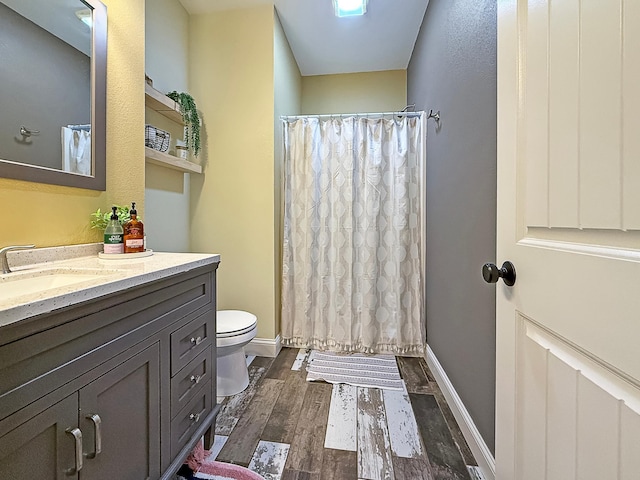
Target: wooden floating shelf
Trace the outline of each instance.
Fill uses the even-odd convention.
[[[184,124],[179,105],[164,94],[145,83],[145,105],[151,109],[171,120],[183,126]],[[189,173],[202,173],[202,167],[199,165],[184,159],[146,147],[145,148],[145,157],[147,162],[153,164],[179,171]]]
[[[199,165],[181,158],[146,147],[145,148],[145,157],[147,162],[153,164],[187,173],[195,173],[199,174],[202,173],[202,167]]]
[[[182,125],[184,124],[179,105],[174,101],[161,92],[155,89],[146,83],[145,84],[145,102],[146,106],[166,117],[171,120]]]

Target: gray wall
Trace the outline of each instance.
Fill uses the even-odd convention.
[[[0,158],[58,169],[62,169],[61,127],[70,124],[90,124],[90,58],[40,27],[5,6],[0,4],[0,100]],[[31,142],[23,142],[19,130],[21,125],[41,131],[40,135],[31,137]]]
[[[504,259],[495,259],[496,203],[496,0],[430,0],[408,69],[408,104],[415,103],[417,110],[441,110],[441,127],[438,131],[434,120],[428,120],[427,147],[427,340],[468,410],[488,446],[494,450],[495,390],[495,287],[484,283],[481,274],[482,263]]]
[[[145,73],[153,79],[153,87],[162,92],[189,92],[188,81],[188,47],[189,15],[178,0],[147,0],[145,8]],[[190,247],[190,207],[191,175],[152,164],[146,162],[145,171],[145,232],[147,236],[147,246],[153,250],[167,252],[188,252]],[[175,154],[176,139],[184,138],[183,126],[169,120],[147,108],[145,122],[170,132],[171,140],[169,154]],[[191,158],[191,161],[201,162],[206,152],[202,152],[199,159]],[[201,137],[203,146],[206,142],[203,128]],[[206,129],[206,119],[202,120]]]

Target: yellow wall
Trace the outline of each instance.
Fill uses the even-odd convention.
[[[202,160],[205,166],[203,174],[191,176],[191,250],[198,252],[215,252],[221,254],[217,288],[219,309],[240,309],[249,311],[258,316],[258,337],[275,339],[274,200],[274,111],[273,36],[274,14],[272,5],[192,16],[189,41],[190,89],[202,113],[205,147]]]
[[[308,76],[302,78],[302,114],[357,113],[400,111],[406,106],[406,70],[392,70],[387,71],[332,75]]]
[[[280,116],[285,115],[296,115],[300,113],[301,109],[302,77],[276,12],[274,26],[274,174],[275,244],[275,323],[275,333],[280,332],[281,300],[282,243],[283,220],[282,201],[283,147],[283,130]]]
[[[108,9],[107,117],[107,191],[102,192],[66,187],[62,187],[0,178],[0,246],[33,243],[40,247],[76,244],[101,241],[102,233],[89,229],[90,213],[98,208],[107,209],[112,203],[125,204],[135,200],[139,207],[138,212],[144,215],[144,19],[144,0],[103,0]]]

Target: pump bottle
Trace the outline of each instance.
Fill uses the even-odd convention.
[[[104,232],[104,254],[120,254],[124,253],[124,241],[123,237],[124,231],[117,214],[117,207],[113,206],[112,209],[112,214],[109,222]]]
[[[136,253],[145,251],[144,240],[144,230],[143,223],[137,219],[137,212],[135,208],[135,202],[132,202],[132,206],[130,212],[130,219],[124,226],[124,253]]]

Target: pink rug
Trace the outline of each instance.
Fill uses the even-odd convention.
[[[187,464],[194,472],[194,478],[212,480],[264,480],[264,478],[256,473],[246,468],[239,466],[207,459],[209,452],[204,449],[202,442],[199,442],[187,459]]]

